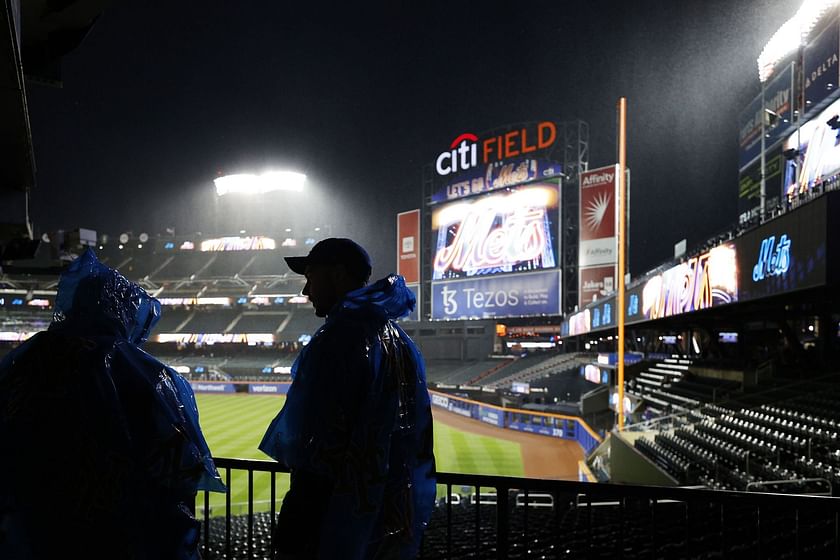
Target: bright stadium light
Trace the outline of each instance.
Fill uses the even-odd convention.
[[[805,41],[816,24],[827,12],[835,7],[840,0],[805,0],[795,15],[783,24],[770,39],[762,51],[757,60],[760,81],[765,82],[772,76],[775,69],[775,64],[800,47]]]
[[[221,196],[232,193],[259,194],[276,191],[303,191],[306,175],[299,173],[287,171],[277,171],[275,172],[267,172],[260,175],[250,174],[238,174],[219,177],[214,180],[217,195]]]

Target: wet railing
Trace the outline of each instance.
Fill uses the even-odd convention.
[[[438,502],[425,535],[419,558],[462,558],[723,558],[735,556],[760,559],[777,558],[840,558],[840,499],[833,497],[743,492],[728,492],[703,489],[586,483],[570,481],[438,472]],[[277,513],[285,486],[279,482],[286,470],[273,461],[216,458],[216,465],[230,490],[221,506],[211,509],[211,495],[204,491],[197,496],[196,512],[202,523],[201,551],[204,559],[267,558]],[[246,485],[248,500],[241,515],[233,515],[230,494],[244,490],[234,485]],[[268,478],[268,500],[254,500],[256,474]]]

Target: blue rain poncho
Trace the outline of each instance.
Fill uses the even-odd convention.
[[[270,425],[259,448],[292,470],[292,483],[279,517],[277,539],[312,539],[315,543],[275,543],[280,550],[294,550],[306,554],[317,548],[318,558],[347,560],[371,558],[385,548],[399,550],[400,559],[415,558],[434,504],[435,490],[432,421],[423,361],[415,345],[394,320],[410,313],[416,300],[400,276],[393,275],[346,295],[329,314],[326,321],[300,353],[292,368],[292,382],[284,407]]]
[[[139,348],[160,317],[160,303],[115,271],[99,263],[90,249],[71,264],[60,279],[53,321],[48,330],[36,335],[0,360],[0,558],[70,558],[197,559],[198,524],[191,512],[198,489],[225,491],[201,431],[194,396],[189,383],[179,374]]]

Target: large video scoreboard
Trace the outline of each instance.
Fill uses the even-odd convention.
[[[531,183],[438,205],[432,209],[432,319],[460,319],[560,314],[559,238],[558,234],[560,191],[558,181]]]

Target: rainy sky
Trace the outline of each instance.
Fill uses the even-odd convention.
[[[37,172],[30,215],[38,232],[85,227],[114,234],[126,231],[156,233],[173,226],[179,233],[266,227],[248,215],[254,211],[272,224],[300,229],[329,224],[333,234],[355,237],[370,248],[380,273],[395,266],[395,213],[422,205],[421,170],[461,132],[482,132],[511,122],[584,119],[591,128],[590,167],[611,164],[616,159],[616,99],[626,95],[629,105],[628,163],[632,171],[630,270],[637,275],[672,257],[674,243],[687,237],[689,248],[737,221],[737,115],[759,90],[755,60],[766,40],[801,4],[793,0],[715,1],[394,2],[365,8],[293,7],[288,2],[147,2],[129,0],[111,3],[80,47],[63,59],[63,88],[27,84]],[[308,174],[310,191],[230,208],[215,199],[212,181],[219,173],[258,171],[265,169],[296,169]]]

